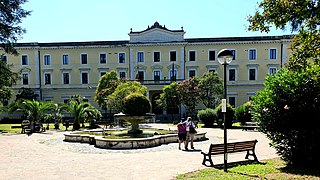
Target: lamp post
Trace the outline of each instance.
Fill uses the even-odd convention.
[[[222,99],[222,109],[224,120],[224,171],[227,172],[227,151],[227,136],[226,119],[226,111],[227,107],[226,103],[227,95],[227,90],[226,66],[230,64],[233,58],[233,55],[231,51],[227,49],[222,49],[222,50],[218,52],[217,58],[220,64],[224,66],[224,99]]]

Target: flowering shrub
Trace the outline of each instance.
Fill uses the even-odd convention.
[[[290,71],[286,69],[281,69],[275,74],[267,76],[265,83],[265,89],[257,93],[257,96],[253,98],[252,109],[253,119],[258,122],[262,132],[266,134],[268,138],[272,141],[272,146],[276,149],[278,154],[286,161],[290,164],[307,166],[319,164],[320,158],[320,145],[318,137],[320,137],[320,80],[320,66],[313,66],[300,72],[294,71]]]

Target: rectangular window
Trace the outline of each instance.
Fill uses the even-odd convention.
[[[81,75],[81,83],[84,84],[88,84],[88,73],[86,72],[82,72]]]
[[[170,51],[170,61],[176,61],[176,51]]]
[[[44,55],[44,65],[51,65],[51,60],[50,55]]]
[[[171,71],[173,70],[170,70],[170,80],[174,81],[173,80],[175,81],[177,78],[177,71],[175,70]]]
[[[45,85],[51,84],[51,75],[52,74],[48,73],[43,74],[45,75],[44,82],[45,80]]]
[[[107,73],[105,72],[100,72],[100,77],[101,77]]]
[[[189,70],[189,78],[195,77],[196,73],[196,71],[194,70]]]
[[[229,102],[228,103],[234,108],[235,108],[236,98],[236,97],[229,96],[228,99]]]
[[[144,71],[138,71],[138,73],[136,79],[137,80],[144,80]]]
[[[22,76],[22,84],[24,85],[28,85],[29,83],[29,74],[27,73],[23,73]]]
[[[196,51],[189,51],[189,61],[195,61],[196,59]]]
[[[277,59],[277,53],[276,49],[270,49],[269,54],[269,59],[274,59],[272,60]]]
[[[236,70],[234,69],[229,69],[229,81],[235,81],[236,77]]]
[[[209,50],[208,54],[209,52],[209,61],[215,61],[216,52],[213,50]]]
[[[256,69],[249,69],[249,80],[256,80]]]
[[[160,71],[154,71],[154,79],[155,81],[159,81],[160,79]]]
[[[122,71],[123,72],[119,72],[119,76],[120,78],[125,79],[126,77],[126,72]]]
[[[88,64],[88,58],[87,54],[81,54],[81,64]]]
[[[209,72],[211,72],[215,73],[216,71],[216,69],[209,69]]]
[[[63,55],[62,56],[62,64],[64,65],[68,65],[69,63],[69,55],[65,54]]]
[[[70,74],[68,73],[64,73],[62,74],[63,78],[63,84],[70,84]]]
[[[154,62],[160,62],[160,52],[154,52]]]
[[[256,60],[256,49],[250,49],[249,52],[249,60]]]
[[[107,58],[107,57],[106,53],[100,53],[99,56],[100,64],[106,64]]]
[[[144,52],[137,52],[137,62],[144,62]]]
[[[236,60],[236,50],[229,50],[232,52],[233,56],[233,60]]]
[[[119,53],[118,56],[118,62],[121,63],[125,63],[125,53]]]
[[[269,73],[272,74],[276,73],[277,69],[278,68],[269,68]]]
[[[28,56],[26,55],[22,55],[22,65],[28,65]]]
[[[2,55],[1,57],[1,61],[5,64],[9,63],[8,62],[7,56],[6,55]]]

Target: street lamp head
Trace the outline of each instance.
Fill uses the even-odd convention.
[[[219,51],[217,57],[218,60],[220,64],[225,65],[226,63],[226,65],[230,64],[233,58],[233,54],[232,51],[231,51],[227,49],[223,49]]]

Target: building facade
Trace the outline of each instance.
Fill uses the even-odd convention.
[[[222,49],[230,49],[234,55],[234,59],[227,68],[228,102],[236,107],[248,101],[257,91],[262,89],[265,76],[269,73],[274,73],[286,63],[290,54],[291,36],[232,37],[218,38],[184,38],[183,26],[180,30],[170,30],[156,22],[145,30],[135,32],[131,30],[128,34],[131,39],[120,41],[69,42],[43,43],[21,43],[15,44],[20,56],[4,55],[3,59],[6,63],[14,65],[14,71],[21,71],[21,79],[13,89],[17,92],[21,87],[32,88],[39,96],[39,100],[47,101],[66,102],[71,95],[78,94],[83,96],[91,103],[97,106],[94,101],[95,91],[100,77],[108,71],[115,70],[120,78],[126,78],[132,80],[138,80],[148,87],[148,95],[153,104],[161,92],[164,86],[170,84],[173,79],[180,81],[195,76],[200,76],[209,71],[215,71],[223,79],[223,67],[217,60],[217,53]],[[153,113],[164,113],[158,110],[153,106]]]

